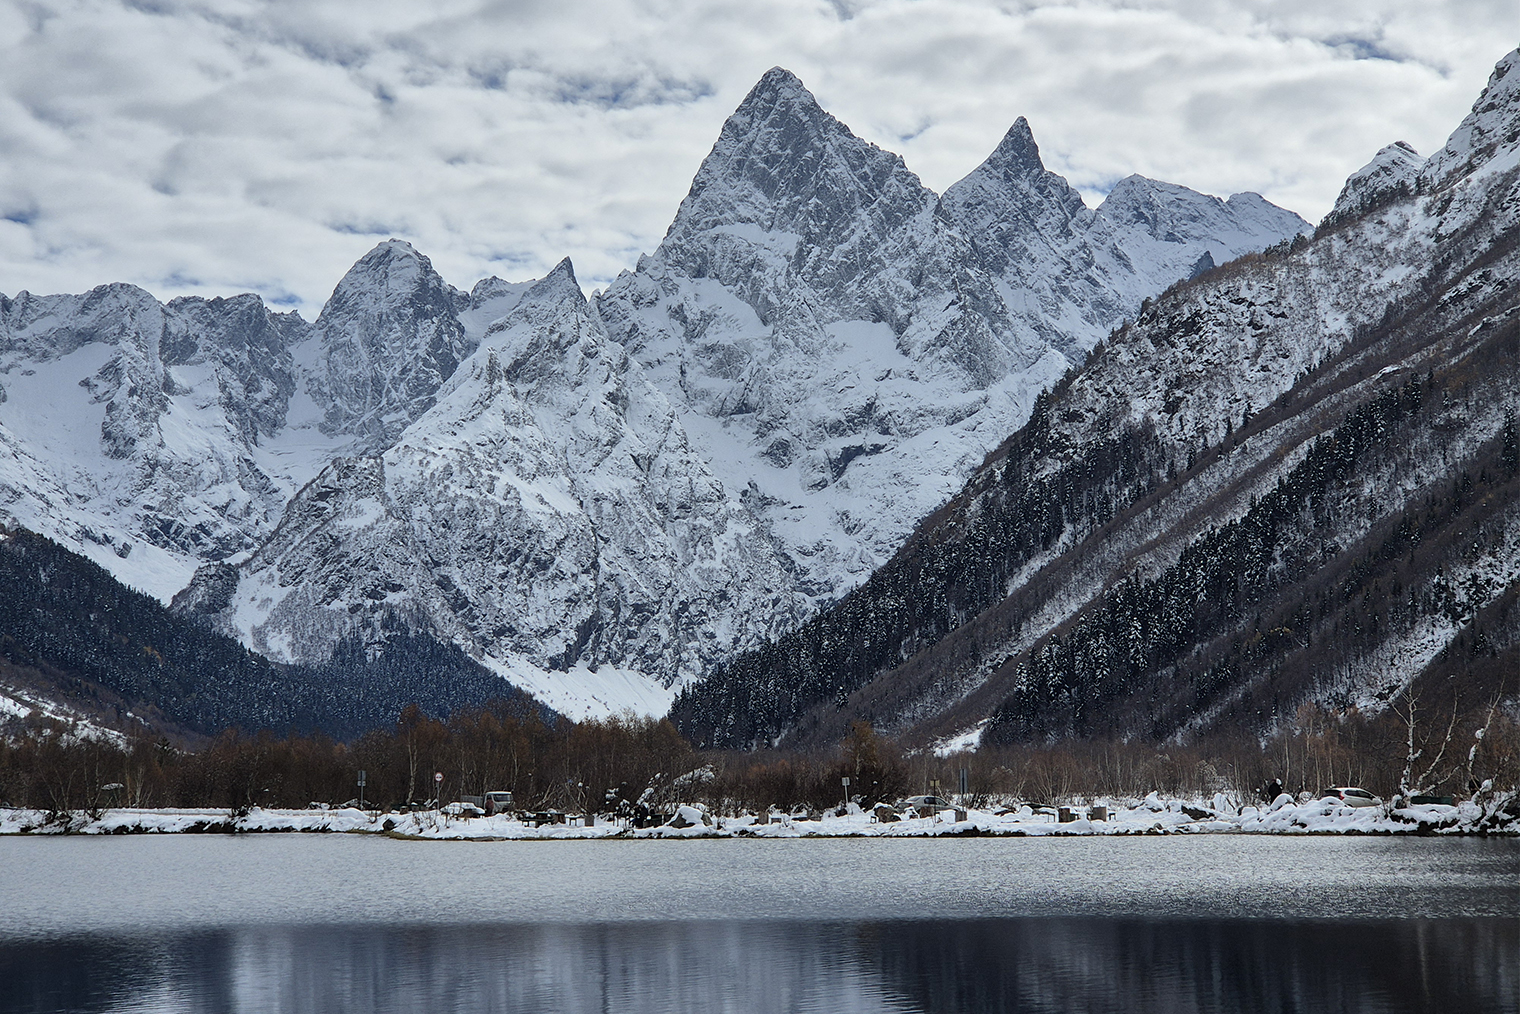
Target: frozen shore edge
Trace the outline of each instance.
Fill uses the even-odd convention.
[[[1472,803],[1411,806],[1395,810],[1378,807],[1355,808],[1319,801],[1240,807],[1182,800],[1160,800],[1154,795],[1135,805],[1110,807],[1108,820],[1079,819],[1060,824],[1053,815],[1024,806],[1004,813],[969,809],[964,820],[954,820],[955,811],[945,810],[933,816],[877,823],[868,812],[816,817],[774,816],[764,824],[756,816],[714,817],[695,807],[683,806],[670,824],[633,830],[601,816],[591,827],[560,823],[536,827],[509,816],[462,817],[434,812],[376,813],[350,808],[292,810],[251,808],[240,812],[219,808],[116,808],[55,814],[40,810],[0,808],[0,836],[157,834],[342,833],[379,835],[412,840],[609,840],[721,838],[779,838],[1157,835],[1191,834],[1520,836],[1520,815],[1514,802],[1485,810]]]

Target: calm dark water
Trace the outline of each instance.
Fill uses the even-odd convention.
[[[1520,842],[1226,837],[1152,839],[752,842],[416,843],[342,837],[0,840],[0,1011],[514,1011],[1329,1012],[1520,1012]]]

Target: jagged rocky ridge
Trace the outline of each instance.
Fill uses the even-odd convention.
[[[782,632],[865,577],[1026,415],[1036,395],[1149,295],[1181,276],[1303,230],[1303,221],[1248,194],[1225,201],[1132,176],[1095,210],[1044,166],[1022,119],[985,164],[941,199],[894,156],[855,137],[784,70],[769,72],[726,124],[659,249],[588,304],[566,263],[538,282],[480,281],[468,294],[446,283],[422,254],[395,240],[378,245],[347,272],[314,324],[270,310],[255,296],[160,303],[134,286],[106,286],[83,295],[0,299],[0,513],[58,539],[121,577],[278,660],[318,662],[346,639],[377,649],[397,629],[425,631],[454,643],[571,713],[631,706],[660,712],[680,681]]]
[[[617,280],[596,301],[606,327],[682,412],[690,437],[730,489],[741,492],[797,567],[802,588],[814,602],[826,602],[852,587],[888,558],[919,519],[948,499],[992,447],[1025,419],[1035,396],[1141,304],[1203,262],[1226,261],[1308,230],[1303,220],[1250,194],[1225,201],[1136,176],[1120,182],[1102,207],[1090,210],[1061,176],[1045,170],[1027,122],[1020,119],[985,163],[937,199],[894,155],[860,139],[822,109],[794,76],[778,68],[768,72],[726,123],[659,249]]]
[[[296,495],[273,535],[244,563],[205,568],[176,602],[181,608],[213,617],[256,649],[285,661],[324,657],[339,640],[392,614],[459,644],[552,699],[557,695],[527,667],[563,671],[587,664],[613,666],[668,683],[717,660],[725,650],[778,634],[793,622],[798,605],[776,549],[691,450],[669,404],[599,327],[567,261],[525,293],[436,394],[436,402],[383,455],[338,459]]]
[[[1169,290],[1041,399],[1026,425],[994,452],[955,498],[918,528],[892,561],[837,606],[773,646],[745,656],[679,698],[672,714],[691,737],[714,746],[835,738],[855,718],[918,740],[968,743],[1093,733],[1171,737],[1223,729],[1265,731],[1306,703],[1377,708],[1412,683],[1466,696],[1494,692],[1520,663],[1520,212],[1520,54],[1510,53],[1444,149],[1425,162],[1404,145],[1385,149],[1349,181],[1340,203],[1314,236],[1214,269]]]

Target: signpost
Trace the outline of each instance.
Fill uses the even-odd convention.
[[[435,808],[441,811],[441,785],[444,776],[442,772],[435,772],[434,781],[435,779]]]
[[[848,790],[852,780],[847,776],[842,776],[841,781],[844,791],[844,807],[847,808],[849,801],[849,794]]]
[[[366,770],[360,769],[357,775],[357,785],[359,789],[359,809],[365,810],[365,789],[367,782]]]

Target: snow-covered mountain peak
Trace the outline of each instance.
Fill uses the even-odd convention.
[[[1413,194],[1418,186],[1418,178],[1426,160],[1411,146],[1402,140],[1381,148],[1372,159],[1348,178],[1332,210],[1321,223],[1321,229],[1358,216],[1400,197]]]
[[[1443,191],[1488,163],[1502,160],[1506,168],[1520,158],[1520,49],[1511,51],[1499,61],[1470,112],[1452,134],[1443,148],[1427,161],[1421,173],[1422,188],[1429,191]]]
[[[742,130],[752,121],[770,119],[779,111],[809,120],[817,120],[828,115],[796,75],[782,67],[774,66],[761,77],[742,101],[727,123],[736,130]]]
[[[1271,245],[1305,225],[1300,220],[1250,246],[1233,205],[1209,197],[1227,237],[1204,229],[1205,243],[1159,243],[1142,233],[1134,251],[1120,245],[1120,230],[1089,208],[1065,179],[1045,168],[1027,120],[1018,119],[984,163],[937,199],[896,156],[860,139],[821,108],[793,74],[768,73],[726,122],[658,251],[596,298],[598,318],[682,414],[683,424],[720,479],[762,519],[795,566],[800,586],[817,601],[845,591],[889,556],[915,519],[933,509],[995,441],[1022,421],[1034,395],[1150,296],[1189,273],[1211,245],[1222,257]]]
[[[470,291],[470,308],[478,308],[489,300],[517,292],[520,283],[510,283],[494,275],[477,281]]]
[[[422,285],[440,281],[429,259],[405,241],[392,238],[378,244],[352,265],[338,284],[323,310],[324,315],[342,311],[348,302],[368,299],[376,290],[389,301],[394,302]]]
[[[1092,216],[1079,195],[1061,175],[1046,170],[1027,119],[1019,116],[994,151],[975,170],[947,189],[940,202],[940,216],[954,225],[979,253],[984,265],[996,274],[1007,275],[1012,269],[1019,275],[1014,283],[1021,286],[1030,280],[1017,270],[1021,265],[1031,272],[1049,266],[1044,248],[1049,248],[1049,256],[1061,258],[1066,247],[1085,242],[1077,237],[1090,227]]]
[[[855,137],[845,125],[824,110],[795,76],[780,68],[771,69],[756,85],[725,122],[710,154],[703,162],[666,238],[667,245],[689,230],[711,227],[715,214],[730,224],[754,224],[769,228],[785,227],[801,208],[824,187],[838,188],[872,161],[902,165],[901,159]]]
[[[1285,238],[1310,231],[1312,227],[1297,214],[1277,206],[1254,193],[1238,193],[1225,200],[1178,185],[1131,174],[1117,183],[1097,209],[1098,215],[1112,224],[1113,234],[1139,284],[1129,284],[1131,300],[1137,294],[1153,294],[1210,263],[1224,263],[1242,255],[1261,250]]]
[[[911,293],[885,291],[882,261],[895,259],[912,240],[915,219],[931,209],[934,198],[898,156],[854,136],[845,125],[823,110],[793,75],[777,69],[764,76],[722,128],[717,141],[701,167],[649,269],[665,268],[690,278],[713,278],[732,289],[768,323],[793,292],[803,286],[823,319],[889,319],[898,329],[905,325]]]
[[[257,296],[179,298],[165,306],[136,286],[114,283],[77,295],[0,297],[0,498],[16,519],[100,563],[125,582],[165,599],[184,584],[196,563],[250,549],[267,533],[292,490],[265,450],[283,426],[296,382],[290,350],[311,328],[297,314],[272,314]]]
[[[1157,242],[1183,244],[1207,238],[1225,239],[1223,246],[1233,246],[1229,239],[1290,234],[1309,227],[1299,216],[1276,206],[1254,193],[1238,193],[1225,200],[1180,185],[1154,180],[1135,174],[1118,181],[1099,207],[1099,213],[1120,227],[1141,232]]]
[[[319,368],[311,392],[323,412],[322,430],[329,435],[352,435],[373,449],[389,445],[407,425],[429,408],[436,390],[474,346],[455,312],[466,300],[437,274],[430,261],[405,242],[393,239],[379,244],[354,264],[335,289],[315,324]]]
[[[539,316],[547,309],[569,302],[578,307],[586,306],[587,301],[575,275],[570,257],[565,257],[544,277],[533,282],[502,323],[507,324]]]
[[[532,280],[521,282],[509,282],[494,276],[477,281],[469,293],[467,307],[459,311],[458,317],[471,344],[477,344],[491,326],[507,315],[536,281]]]

